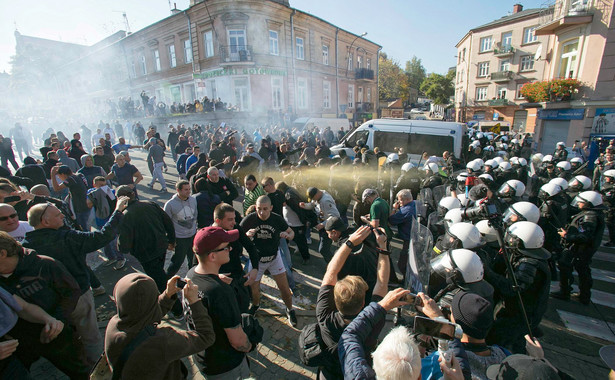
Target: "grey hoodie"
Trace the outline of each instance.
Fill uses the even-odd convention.
[[[183,201],[175,194],[170,200],[165,203],[164,207],[164,211],[169,215],[173,222],[175,229],[175,234],[176,238],[189,238],[195,235],[197,227],[197,212],[198,212],[196,199],[191,195],[187,200]]]
[[[64,165],[68,166],[74,174],[79,170],[79,165],[75,159],[68,157],[67,152],[62,149],[58,149],[57,153],[59,157],[59,161]]]

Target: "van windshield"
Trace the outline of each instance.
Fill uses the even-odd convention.
[[[441,156],[444,151],[454,152],[454,140],[453,136],[424,135],[420,134],[411,134],[410,136],[407,153],[421,155],[424,151],[429,155]]]
[[[344,144],[348,147],[352,148],[356,146],[358,142],[358,141],[362,140],[364,144],[367,144],[367,142],[369,134],[369,130],[364,130],[360,131],[357,131],[346,139]]]

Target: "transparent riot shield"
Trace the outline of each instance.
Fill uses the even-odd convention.
[[[429,213],[435,210],[437,205],[434,202],[433,194],[432,189],[428,188],[424,188],[420,190],[419,197],[420,202],[424,204],[428,209]]]
[[[428,216],[427,223],[427,227],[431,232],[432,230],[432,226],[433,226],[441,221],[442,218],[440,216],[436,210],[435,212],[433,212]]]
[[[412,225],[410,241],[408,255],[409,253],[408,264],[406,270],[406,280],[405,287],[415,293],[421,292],[426,292],[430,276],[430,264],[431,252],[433,248],[433,238],[431,233],[428,228],[419,223],[415,220]]]
[[[434,187],[432,191],[434,202],[437,210],[437,206],[442,198],[446,196],[447,189],[450,186],[446,185],[440,185],[435,187]]]

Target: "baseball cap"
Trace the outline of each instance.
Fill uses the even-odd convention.
[[[73,173],[72,172],[71,170],[68,166],[64,165],[63,165],[58,168],[58,174],[65,174],[69,175]]]
[[[369,189],[365,189],[362,194],[362,201],[365,202],[365,200],[369,197],[376,195],[377,197],[378,193],[375,189],[373,189],[367,188]]]
[[[325,225],[325,230],[328,231],[336,230],[337,231],[345,231],[347,227],[345,223],[338,217],[330,217],[326,220]]]
[[[493,323],[493,308],[490,302],[484,298],[476,294],[461,291],[456,294],[452,302],[452,312],[456,323],[460,325],[465,333],[469,336],[478,339],[484,339],[489,331]]]
[[[239,231],[236,229],[227,231],[220,227],[208,227],[198,230],[193,241],[193,246],[197,254],[207,254],[223,243],[236,241],[239,237]]]
[[[486,373],[487,378],[491,380],[532,380],[536,379],[547,380],[559,380],[560,378],[556,371],[543,360],[534,358],[526,355],[515,354],[509,356],[499,364],[495,364],[488,367]]]
[[[278,167],[282,168],[281,167],[289,166],[291,165],[290,161],[286,158],[285,158],[281,160],[278,166]]]
[[[246,148],[254,148],[254,144],[250,143],[246,145]]]
[[[316,187],[309,187],[307,191],[308,200],[311,201],[316,194],[317,194],[318,190]]]

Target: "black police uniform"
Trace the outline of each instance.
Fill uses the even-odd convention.
[[[609,239],[608,246],[612,246],[615,245],[615,183],[609,182],[605,182],[600,192],[602,194],[604,203],[607,208],[606,215],[605,224],[608,229]]]

